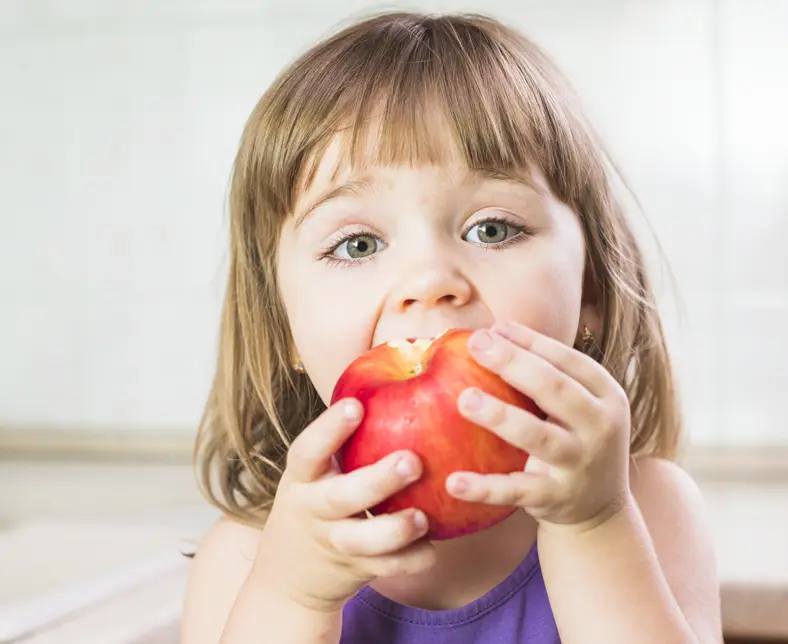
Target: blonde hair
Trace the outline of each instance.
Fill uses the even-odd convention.
[[[412,13],[384,13],[355,23],[311,48],[282,73],[258,102],[243,131],[231,181],[229,275],[223,308],[216,372],[199,430],[195,453],[201,487],[209,500],[238,521],[260,525],[273,500],[291,440],[325,408],[307,376],[292,377],[292,340],[277,284],[276,255],[281,225],[292,214],[298,194],[310,183],[328,144],[340,139],[344,164],[441,163],[457,152],[470,168],[508,173],[539,168],[556,197],[578,213],[588,250],[588,277],[596,283],[603,326],[595,356],[622,385],[629,398],[632,415],[631,454],[674,458],[682,424],[669,357],[644,259],[611,183],[616,174],[562,74],[529,39],[491,18],[478,15],[424,15]],[[437,129],[423,117],[438,115],[446,127]],[[447,128],[455,148],[446,145]]]

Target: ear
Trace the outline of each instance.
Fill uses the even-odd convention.
[[[580,348],[583,345],[582,338],[584,327],[588,327],[596,336],[599,340],[603,329],[603,323],[601,311],[601,298],[600,289],[595,278],[594,273],[589,262],[587,262],[584,272],[581,299],[580,317],[578,321],[578,328],[576,333],[575,346]]]

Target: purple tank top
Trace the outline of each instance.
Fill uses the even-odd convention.
[[[390,600],[369,587],[363,588],[344,608],[341,644],[559,644],[560,642],[539,564],[536,543],[517,568],[503,581],[482,597],[460,608],[444,610],[426,610],[409,607]]]

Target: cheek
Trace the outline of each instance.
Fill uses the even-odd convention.
[[[542,282],[542,287],[533,301],[533,309],[538,318],[533,321],[533,327],[540,332],[570,345],[574,343],[581,309],[581,279],[574,276],[562,278],[554,274],[550,274]]]
[[[325,268],[296,266],[294,262],[283,260],[280,264],[280,289],[297,353],[322,400],[328,404],[336,381],[350,362],[368,348],[377,317],[377,308],[374,297],[375,293],[361,280],[353,280],[352,288],[342,280],[328,279]]]
[[[553,253],[548,253],[549,261],[536,261],[526,270],[522,271],[523,278],[516,297],[508,296],[501,299],[495,313],[496,319],[512,319],[537,331],[569,345],[574,344],[580,316],[582,296],[583,261],[572,254]]]
[[[345,367],[356,357],[368,348],[366,325],[353,324],[350,320],[337,321],[321,314],[321,324],[317,326],[307,318],[300,318],[293,320],[291,327],[300,358],[313,384],[324,403],[328,404],[335,384]]]

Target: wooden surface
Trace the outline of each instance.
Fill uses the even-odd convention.
[[[699,484],[707,502],[718,562],[725,633],[731,637],[755,637],[788,638],[788,480],[699,480]]]

